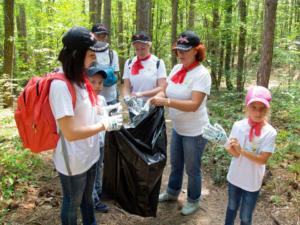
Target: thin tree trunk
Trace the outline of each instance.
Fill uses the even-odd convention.
[[[172,45],[171,48],[176,41],[177,39],[177,26],[178,10],[178,0],[173,0],[172,3],[172,38],[171,43],[172,41]],[[178,63],[177,62],[176,55],[174,54],[172,54],[172,66],[173,66]]]
[[[120,79],[123,73],[124,64],[125,60],[124,53],[125,55],[124,42],[124,37],[123,16],[123,4],[122,0],[118,0],[118,35],[118,39],[119,53],[119,57],[120,75]],[[123,81],[122,79],[119,80]]]
[[[111,0],[104,0],[104,17],[103,22],[106,27],[110,32],[111,33],[112,33],[111,30]],[[108,38],[110,39],[111,38],[111,34]]]
[[[20,56],[25,63],[28,62],[27,43],[27,34],[26,17],[25,6],[24,4],[20,4],[19,7],[19,14],[16,19],[17,19],[17,27],[19,43],[21,43],[19,50]]]
[[[12,81],[13,77],[13,73],[14,51],[14,0],[4,0],[4,27],[5,31],[4,44],[4,53],[3,72],[4,76],[5,76],[9,77]],[[13,87],[11,82],[10,85],[4,88],[6,89],[5,93],[10,93],[9,95],[5,96],[4,97],[4,105],[7,106],[12,106],[13,100],[13,92],[12,94]]]
[[[89,19],[91,24],[95,24],[96,22],[96,8],[97,4],[96,0],[89,0]]]
[[[257,50],[257,39],[258,35],[257,34],[258,20],[254,18],[253,21],[252,29],[251,34],[252,35],[251,42],[251,52],[253,52]],[[257,3],[256,1],[255,10],[254,8],[254,12],[255,16],[259,11],[260,5],[260,0]]]
[[[144,31],[150,35],[151,30],[150,25],[151,27],[151,20],[150,22],[151,14],[151,0],[136,0],[136,30],[139,31]]]
[[[225,61],[225,66],[224,66],[226,81],[226,86],[228,90],[232,90],[233,86],[231,80],[231,73],[230,60],[232,49],[231,50],[232,40],[232,33],[231,35],[232,29],[232,0],[226,0],[225,5],[225,28],[226,28],[224,36],[225,36],[225,46],[226,50]]]
[[[193,30],[194,29],[195,15],[195,0],[190,0],[189,13],[188,24],[188,28],[189,30]]]
[[[241,22],[239,30],[240,31],[239,36],[238,58],[237,67],[237,90],[238,92],[242,92],[244,88],[245,77],[244,72],[244,61],[246,41],[246,24],[247,10],[246,1],[244,0],[240,0],[239,3],[240,20]]]
[[[86,4],[85,0],[82,0],[82,14],[84,14],[85,16],[86,12]]]
[[[272,65],[273,49],[274,40],[275,26],[276,20],[277,0],[265,0],[265,12],[264,31],[264,35],[262,53],[262,57],[260,62],[260,66],[258,70],[257,77],[257,84],[263,86],[268,87],[271,70]]]
[[[96,9],[96,23],[101,23],[102,13],[102,0],[97,0]]]
[[[211,73],[213,84],[218,91],[219,87],[218,85],[219,83],[217,75],[217,74],[219,63],[218,64],[219,45],[219,27],[220,23],[219,10],[219,0],[215,0],[213,4],[212,13],[213,17],[212,26],[211,44],[209,47],[211,54]]]

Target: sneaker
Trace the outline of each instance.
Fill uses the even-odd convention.
[[[197,211],[200,207],[200,206],[199,202],[191,203],[187,201],[184,205],[182,209],[181,210],[181,214],[187,216],[185,215],[190,215]]]
[[[108,207],[107,205],[100,201],[95,205],[95,209],[97,212],[106,213],[107,213],[109,208]]]
[[[160,194],[159,197],[159,202],[171,201],[175,201],[179,198],[176,196],[171,195],[166,192],[164,192]]]

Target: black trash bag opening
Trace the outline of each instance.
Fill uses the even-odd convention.
[[[135,128],[123,128],[119,131],[108,132],[106,135],[105,146],[105,152],[103,186],[104,191],[111,195],[121,206],[122,208],[131,213],[146,217],[147,216],[156,216],[158,200],[163,170],[166,164],[166,154],[167,142],[166,127],[164,117],[164,109],[161,107],[151,109],[147,117],[138,123]]]

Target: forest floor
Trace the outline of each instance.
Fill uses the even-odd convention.
[[[181,224],[190,225],[220,225],[224,223],[227,201],[227,185],[217,186],[214,185],[207,168],[203,167],[203,181],[201,203],[201,208],[194,214],[190,216],[181,216],[180,210],[186,198],[186,190],[187,178],[185,174],[183,189],[178,202],[162,203],[158,204],[157,217],[153,217],[145,218],[127,213],[116,205],[113,201],[106,201],[110,208],[109,212],[104,214],[96,212],[96,216],[98,224],[115,225],[177,225]],[[53,167],[51,157],[51,153],[47,153],[42,157],[45,163],[45,167],[42,171],[38,171],[40,179],[28,189],[26,196],[24,200],[11,208],[15,208],[4,217],[2,224],[13,225],[18,225],[22,224],[31,225],[60,225],[60,205],[62,197],[59,179]],[[265,185],[262,190],[254,216],[253,225],[300,225],[300,217],[299,209],[294,206],[276,207],[276,205],[270,203],[270,196]],[[170,162],[168,161],[163,174],[161,190],[165,190],[167,184],[170,171]],[[275,178],[278,175],[283,176],[282,172],[279,168],[278,171],[272,171]],[[170,123],[167,119],[168,134],[170,131]],[[79,212],[79,220],[81,220]]]

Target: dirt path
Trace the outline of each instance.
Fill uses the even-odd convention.
[[[129,214],[116,206],[113,201],[106,202],[110,207],[110,212],[106,214],[96,213],[98,224],[113,225],[177,225],[181,224],[188,225],[223,225],[227,201],[227,186],[219,187],[213,185],[209,175],[203,167],[203,177],[201,207],[200,210],[191,216],[184,216],[180,215],[180,210],[186,197],[186,188],[187,178],[185,175],[183,189],[178,202],[168,203],[163,203],[159,204],[156,218],[144,218]],[[30,189],[24,201],[6,217],[3,224],[16,225],[24,224],[29,225],[60,225],[60,213],[61,193],[59,180],[53,167],[50,153],[44,157],[47,167],[44,172],[44,176]],[[271,225],[276,224],[271,216],[271,205],[262,195],[255,212],[253,225]],[[170,164],[169,160],[164,171],[161,190],[165,190],[167,184],[170,171]],[[292,223],[276,223],[282,225],[288,224],[297,225]],[[168,130],[170,132],[170,124],[167,122]]]

